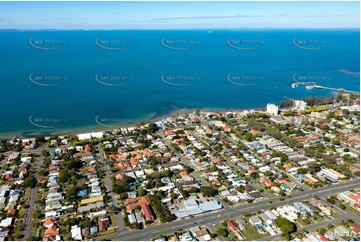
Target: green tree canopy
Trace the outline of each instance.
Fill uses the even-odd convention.
[[[289,234],[296,231],[297,228],[296,225],[287,219],[285,218],[280,217],[275,220],[276,227],[277,225],[284,234]]]
[[[207,186],[202,186],[200,189],[200,190],[205,196],[209,197],[213,197],[217,195],[219,193],[216,190],[211,187]]]

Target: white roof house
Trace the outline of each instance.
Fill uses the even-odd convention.
[[[22,157],[21,160],[21,162],[31,162],[32,157]]]
[[[76,225],[75,225],[71,227],[71,231],[72,239],[75,240],[82,240],[81,229],[81,227],[79,227]]]
[[[261,219],[257,216],[251,216],[253,217],[249,218],[249,222],[253,225],[255,226],[258,225],[262,224],[262,223]]]
[[[269,211],[265,211],[265,214],[272,220],[278,219],[277,218],[277,217],[273,212]]]
[[[0,223],[0,227],[7,227],[11,226],[13,219],[14,218],[5,218],[7,219],[3,219]]]
[[[135,213],[132,213],[128,215],[128,219],[131,225],[132,224],[133,224],[137,222],[136,218],[134,214]]]
[[[80,141],[81,140],[91,139],[92,135],[91,137],[91,133],[87,133],[83,134],[79,134],[77,135]]]

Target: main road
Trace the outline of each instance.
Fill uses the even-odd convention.
[[[258,202],[234,207],[224,207],[223,209],[201,215],[185,220],[179,220],[164,224],[150,227],[142,230],[128,231],[114,236],[110,236],[106,239],[114,240],[133,241],[146,240],[150,240],[155,237],[161,235],[170,234],[182,229],[188,229],[194,226],[208,226],[219,222],[223,220],[259,211],[263,209],[270,209],[268,208],[283,206],[295,202],[303,201],[315,197],[321,197],[325,198],[333,194],[348,190],[359,188],[360,179],[356,179],[354,180],[340,183],[335,185],[309,190],[295,194],[283,201],[280,201],[275,198],[262,200]]]
[[[297,231],[295,232],[300,232],[311,231],[318,228],[324,227],[330,224],[333,224],[341,222],[345,220],[347,220],[350,218],[346,215],[343,215],[343,216],[320,222],[308,225],[303,227],[297,228]],[[274,235],[272,236],[264,237],[259,239],[259,240],[264,241],[283,240],[281,235]]]

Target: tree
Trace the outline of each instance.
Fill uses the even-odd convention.
[[[30,175],[24,179],[23,184],[25,187],[29,187],[34,188],[36,186],[37,182],[37,181],[34,176]]]
[[[154,133],[158,131],[159,130],[158,126],[154,123],[150,123],[147,127],[146,129],[148,132],[149,133]]]
[[[90,227],[91,226],[91,222],[90,218],[86,217],[80,221],[81,228],[82,227]]]
[[[145,225],[149,225],[153,223],[154,222],[150,220],[146,220],[145,223]]]
[[[300,168],[296,171],[300,174],[306,174],[310,171],[308,169],[304,168]]]
[[[153,208],[157,216],[162,223],[169,222],[175,219],[176,218],[172,213],[171,215],[170,211],[164,208],[161,201],[157,195],[151,195],[147,196],[149,197],[151,203],[151,207]]]
[[[45,157],[47,157],[47,151],[45,150],[42,151],[42,156]]]
[[[272,172],[270,171],[266,171],[265,170],[264,175],[268,177],[272,175]]]
[[[316,153],[316,152],[313,148],[307,147],[303,150],[305,150],[305,155],[309,157],[314,157]]]
[[[114,183],[113,183],[112,187],[112,191],[117,194],[119,194],[123,193],[123,191],[122,187]]]
[[[198,193],[200,190],[196,187],[193,186],[189,188],[188,191],[190,193]]]
[[[285,218],[280,217],[275,220],[276,227],[277,225],[284,234],[289,234],[295,232],[297,228],[296,225],[287,219]]]
[[[16,229],[13,235],[14,240],[17,241],[21,238],[23,237],[22,230],[23,229],[19,228],[17,229]]]
[[[250,174],[251,178],[255,180],[256,179],[258,178],[258,172],[254,172]]]
[[[137,190],[138,196],[145,196],[146,195],[146,191],[141,187],[140,186]]]
[[[182,188],[178,188],[179,192],[181,193],[184,198],[190,197],[189,196],[189,192],[187,191]]]
[[[35,138],[36,143],[44,143],[46,141],[45,137],[41,136],[39,136]]]
[[[273,151],[272,155],[271,153],[271,158],[279,157],[281,158],[281,162],[284,163],[288,162],[289,160],[288,156],[284,153],[283,152]]]
[[[200,116],[200,108],[196,108],[195,110],[195,114],[196,116]]]
[[[171,177],[171,171],[169,170],[164,170],[160,173],[161,177]]]
[[[217,195],[219,193],[216,190],[211,187],[207,186],[202,186],[200,189],[200,190],[205,196],[209,197],[213,197]]]
[[[291,239],[291,235],[289,234],[282,234],[284,240],[286,241],[290,241]]]
[[[73,201],[77,198],[77,188],[74,186],[71,187],[66,190],[65,196],[68,200]]]
[[[214,165],[213,164],[210,168],[210,171],[213,172],[217,171],[217,167]]]

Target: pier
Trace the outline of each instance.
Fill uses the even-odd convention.
[[[358,92],[347,90],[346,90],[343,88],[333,88],[317,85],[313,85],[314,88],[320,89],[324,89],[336,91],[340,92],[349,93],[358,93]]]
[[[339,92],[350,93],[359,93],[359,92],[348,90],[343,89],[345,88],[333,88],[319,85],[318,86],[316,82],[296,82],[291,85],[293,89],[294,88],[299,87],[297,86],[302,85],[306,86],[307,89],[315,88],[320,89],[325,89]]]

